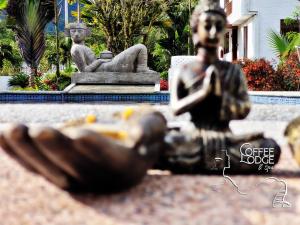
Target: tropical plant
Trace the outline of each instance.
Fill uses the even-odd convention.
[[[285,63],[279,65],[278,68],[278,76],[280,76],[282,81],[282,89],[288,91],[299,91],[300,89],[300,63],[296,52],[292,52],[287,58],[285,62]]]
[[[10,70],[11,71],[15,70],[19,70],[21,66],[22,59],[19,52],[17,44],[15,42],[13,33],[9,28],[8,30],[7,26],[5,18],[4,20],[0,21],[0,73],[5,75],[7,71],[6,68],[5,69],[6,71],[4,71],[3,67],[6,61],[14,65]]]
[[[3,65],[1,69],[0,70],[0,76],[8,76],[13,75],[20,72],[21,71],[21,67],[17,64],[12,64],[11,61],[10,61],[6,59],[3,60]]]
[[[47,23],[51,21],[54,17],[54,0],[9,0],[7,8],[8,15],[12,19],[13,23],[13,29],[16,34],[16,38],[20,48],[22,56],[26,63],[31,69],[29,84],[32,88],[34,85],[34,78],[37,74],[38,65],[44,53],[45,49],[45,45],[44,30]]]
[[[160,72],[166,72],[170,66],[171,56],[178,55],[187,55],[188,53],[193,54],[194,51],[192,47],[192,43],[190,39],[191,35],[189,23],[190,19],[190,14],[193,9],[196,5],[198,1],[196,0],[187,1],[187,0],[175,0],[171,1],[167,1],[167,9],[164,16],[161,20],[154,23],[156,29],[155,31],[157,34],[159,30],[161,34],[156,41],[154,48],[150,49],[151,54],[153,59],[155,69]]]
[[[7,0],[0,0],[0,10],[5,9],[7,5]]]
[[[62,70],[60,79],[58,83],[56,81],[56,75],[51,73],[50,74],[46,74],[46,76],[44,76],[41,82],[42,82],[49,87],[50,90],[64,90],[71,82],[71,74],[67,72],[63,71]]]
[[[276,72],[270,62],[266,60],[263,58],[254,60],[246,59],[242,61],[240,61],[236,62],[241,66],[244,73],[246,77],[249,90],[258,91],[268,91],[281,90],[281,88],[282,80],[278,77]]]
[[[281,62],[285,62],[289,55],[296,50],[295,47],[300,44],[300,6],[296,6],[291,16],[284,19],[284,24],[288,26],[291,26],[289,32],[286,32],[282,34],[279,34],[274,31],[270,31],[268,38],[270,46],[273,50],[277,57],[279,57],[279,58]]]
[[[68,38],[64,37],[63,33],[59,33],[59,47],[58,51],[56,49],[56,35],[51,34],[47,34],[46,37],[46,49],[41,61],[39,68],[39,71],[46,73],[48,70],[52,69],[53,66],[56,66],[57,62],[57,52],[58,52],[59,56],[59,63],[63,65],[68,68],[69,67],[71,67],[71,56],[70,51],[72,44],[72,42],[70,38]],[[56,76],[57,78],[57,74],[56,72]]]
[[[300,33],[289,38],[288,38],[284,35],[279,34],[274,31],[270,31],[268,38],[269,44],[273,51],[276,55],[281,61],[282,62],[284,62],[289,55],[297,49],[294,48],[298,45],[300,45]]]
[[[0,44],[0,69],[2,69],[3,68],[4,60],[8,60],[9,61],[13,64],[15,63],[15,59],[12,52],[12,46],[3,44]]]
[[[16,74],[11,77],[10,78],[8,82],[9,86],[17,86],[23,88],[27,87],[28,86],[29,78],[28,80],[28,75],[27,75],[24,73],[19,73],[17,74]]]
[[[163,79],[161,79],[160,82],[160,90],[165,91],[167,91],[169,89],[168,85],[168,81]]]
[[[147,39],[147,35],[155,21],[159,19],[161,14],[165,11],[166,7],[165,0],[94,0],[96,1],[89,0],[85,0],[85,6],[82,11],[82,18],[90,27],[94,27],[100,30],[102,30],[106,38],[106,45],[109,50],[116,54],[133,45],[138,40],[143,40]]]

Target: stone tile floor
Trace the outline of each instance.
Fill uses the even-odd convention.
[[[232,184],[220,176],[197,175],[193,176],[171,176],[168,172],[151,170],[148,175],[140,185],[122,193],[106,196],[88,194],[82,195],[72,195],[58,189],[41,177],[26,171],[15,162],[8,157],[0,150],[0,225],[35,225],[39,224],[72,225],[97,225],[116,224],[120,225],[135,224],[163,225],[168,224],[237,224],[259,225],[263,224],[294,225],[300,225],[300,171],[292,157],[282,134],[288,121],[300,114],[300,106],[254,105],[253,110],[245,121],[235,121],[230,125],[235,133],[244,133],[256,131],[265,131],[267,136],[275,138],[283,148],[283,155],[272,176],[284,180],[287,184],[288,192],[285,200],[291,203],[291,208],[272,208],[273,198],[281,188],[280,183],[268,180],[263,176],[232,176],[233,180],[246,195],[239,194]],[[113,113],[127,105],[29,105],[17,105],[1,104],[0,109],[0,118],[2,129],[8,122],[16,122],[52,124],[62,122],[70,118],[76,118],[91,113],[98,115],[105,122],[111,122]],[[166,106],[156,106],[171,121],[181,123],[188,118],[187,114],[176,119],[171,115]]]

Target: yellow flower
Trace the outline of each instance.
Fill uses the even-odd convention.
[[[128,107],[123,111],[122,115],[122,119],[124,120],[128,120],[134,113],[134,109],[130,107]]]
[[[96,116],[92,114],[91,114],[87,116],[86,115],[85,122],[87,123],[91,123],[89,124],[94,123],[98,120],[97,119]]]

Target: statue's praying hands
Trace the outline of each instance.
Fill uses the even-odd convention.
[[[65,126],[58,129],[47,127],[40,128],[28,127],[24,125],[13,125],[1,134],[0,139],[0,145],[7,153],[18,161],[28,169],[42,175],[59,187],[68,190],[75,191],[113,192],[128,188],[138,183],[145,175],[147,171],[157,159],[165,133],[166,127],[166,122],[164,118],[160,113],[154,111],[141,113],[134,112],[123,126],[119,125],[84,124],[80,125]]]

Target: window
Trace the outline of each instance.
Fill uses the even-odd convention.
[[[300,26],[299,21],[296,20],[292,21],[290,22],[292,23],[286,24],[284,21],[284,19],[281,19],[280,22],[280,33],[284,35],[289,32],[300,32]]]
[[[228,31],[225,35],[224,40],[224,54],[230,53],[229,52],[229,47],[230,35]]]

